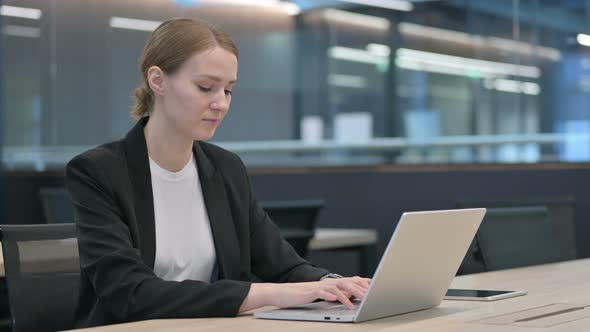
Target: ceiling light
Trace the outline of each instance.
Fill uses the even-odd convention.
[[[138,19],[127,18],[123,17],[111,17],[109,23],[110,27],[115,28],[134,30],[145,31],[152,31],[156,29],[162,22],[158,21]]]
[[[410,23],[402,22],[397,25],[399,30],[402,35],[408,35],[423,38],[427,38],[473,46],[478,47],[493,47],[505,51],[512,52],[529,56],[536,56],[558,62],[561,58],[561,52],[557,49],[503,38],[493,37],[486,37],[479,35],[473,35],[462,32]]]
[[[41,34],[41,29],[36,27],[23,26],[19,25],[5,25],[2,29],[3,34],[10,36],[18,37],[31,38],[39,38]]]
[[[4,5],[0,5],[0,15],[5,16],[17,17],[31,19],[40,19],[42,15],[42,11],[40,9],[32,8],[20,7]]]
[[[278,0],[229,0],[201,0],[200,3],[207,6],[234,6],[236,5],[241,6],[264,7],[273,8],[277,8],[282,10],[289,15],[295,16],[301,12],[300,7],[296,3],[290,2],[286,2]]]
[[[293,16],[298,15],[301,11],[300,7],[297,4],[289,2],[290,3],[281,3],[280,7],[289,15]]]
[[[590,47],[590,35],[580,33],[580,34],[577,35],[577,42],[581,45],[585,46]]]
[[[382,65],[387,65],[389,62],[389,57],[379,56],[372,53],[366,50],[362,49],[351,48],[339,46],[333,46],[328,49],[328,56],[333,59],[349,61],[369,64]]]
[[[327,9],[323,11],[322,15],[326,21],[350,25],[360,26],[361,27],[379,30],[387,31],[390,27],[390,23],[387,19],[380,17],[369,15],[354,13],[346,11],[334,9]]]
[[[389,46],[381,44],[373,43],[371,43],[366,46],[366,50],[375,55],[385,57],[389,57],[391,53],[391,50]]]
[[[342,2],[352,3],[357,4],[382,8],[394,10],[405,11],[409,11],[413,10],[413,5],[411,2],[403,0],[339,0]]]
[[[524,82],[515,80],[505,79],[496,79],[492,80],[484,80],[484,88],[491,90],[495,90],[503,92],[518,93],[523,93],[529,95],[540,95],[540,87],[537,83],[531,82]]]
[[[334,74],[330,74],[327,78],[327,83],[332,86],[340,87],[353,88],[366,88],[368,85],[367,79],[361,76],[352,75]]]
[[[408,69],[441,72],[447,71],[452,75],[460,75],[461,73],[466,76],[471,76],[475,72],[479,76],[488,77],[513,75],[522,77],[539,78],[541,75],[540,67],[520,65],[469,58],[429,52],[401,48],[396,51],[396,63],[399,67]]]

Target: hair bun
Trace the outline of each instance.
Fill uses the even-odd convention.
[[[150,112],[148,111],[152,108],[154,100],[152,91],[146,87],[142,85],[134,90],[135,98],[135,104],[132,109],[131,114],[134,118],[138,119]]]

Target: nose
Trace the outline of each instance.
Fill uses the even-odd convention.
[[[228,110],[229,106],[229,99],[224,90],[221,90],[220,93],[217,93],[214,98],[211,104],[211,108],[218,111],[225,112]]]

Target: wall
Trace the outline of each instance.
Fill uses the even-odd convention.
[[[365,168],[313,170],[295,169],[272,173],[268,170],[253,172],[252,182],[259,200],[280,200],[318,198],[326,200],[326,206],[320,216],[318,227],[364,227],[377,229],[379,234],[378,255],[382,254],[399,218],[404,211],[434,210],[454,208],[457,202],[468,200],[506,201],[528,199],[544,200],[554,198],[572,197],[576,200],[575,211],[576,239],[579,257],[590,257],[590,187],[583,185],[590,176],[590,166],[586,164],[570,165],[515,165],[430,167],[410,166],[397,166],[369,169]],[[346,265],[351,261],[356,262],[353,254],[337,256],[333,253],[323,253],[310,256],[313,261],[345,273],[356,273],[358,267]]]

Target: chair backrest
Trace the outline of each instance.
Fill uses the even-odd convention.
[[[542,264],[560,261],[560,249],[550,221],[547,208],[543,206],[525,207],[489,208],[476,236],[477,242],[481,251],[484,267],[488,271]]]
[[[295,200],[293,201],[273,201],[261,202],[262,207],[279,228],[282,234],[285,238],[294,248],[301,257],[306,257],[308,250],[309,241],[314,237],[318,214],[325,204],[322,200]]]
[[[529,198],[524,198],[497,200],[465,200],[457,204],[457,208],[467,208],[484,206],[490,208],[526,207],[535,206],[546,206],[550,223],[560,248],[560,260],[569,260],[578,258],[576,242],[575,207],[575,197],[563,197]]]
[[[53,188],[41,188],[39,192],[43,209],[47,223],[74,223],[74,207],[65,188],[57,187]]]
[[[560,255],[560,260],[569,260],[578,258],[576,242],[575,221],[575,198],[566,196],[559,196],[557,197],[529,197],[494,199],[464,199],[456,203],[455,208],[473,208],[477,207],[498,208],[542,206],[546,206],[554,237],[559,247]],[[475,239],[461,266],[458,274],[476,273],[485,271],[482,260],[481,253],[477,239]]]
[[[75,224],[42,224],[40,225],[1,225],[0,230],[6,283],[13,329],[14,332],[27,331],[52,331],[69,329],[73,328],[74,316],[78,301],[80,278],[80,270]]]

